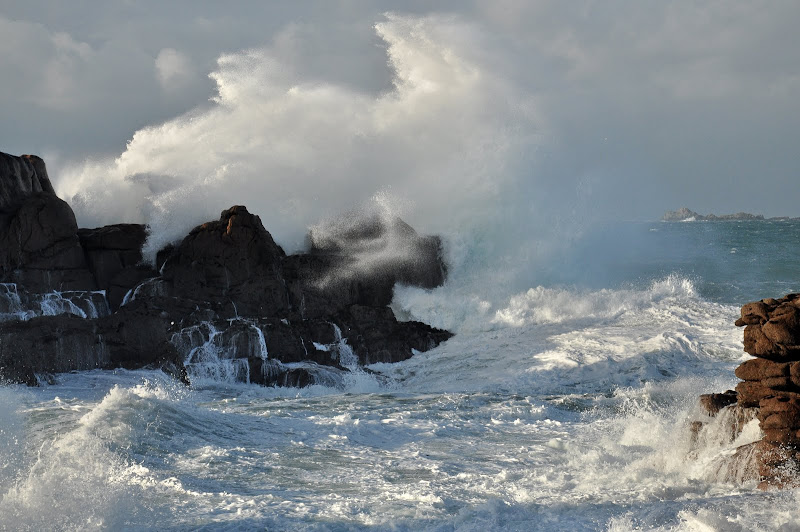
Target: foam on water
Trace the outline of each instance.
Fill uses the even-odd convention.
[[[484,313],[484,324],[462,332],[438,348],[396,365],[375,365],[389,381],[361,372],[332,387],[316,385],[305,389],[276,389],[207,379],[184,391],[158,373],[98,372],[60,376],[60,384],[35,390],[1,389],[17,407],[2,420],[2,429],[25,457],[4,473],[0,515],[6,529],[18,523],[73,529],[158,526],[168,522],[173,528],[285,528],[315,530],[390,528],[398,530],[523,530],[626,529],[681,530],[774,529],[797,518],[795,493],[760,495],[751,479],[738,484],[721,459],[739,445],[758,438],[758,427],[750,423],[735,440],[713,421],[694,439],[689,425],[701,416],[695,400],[699,394],[732,386],[733,368],[742,356],[738,331],[729,332],[734,307],[704,301],[686,279],[671,276],[641,289],[583,290],[533,288]],[[769,513],[769,505],[784,504],[784,511]],[[341,349],[342,338],[329,349]]]
[[[460,333],[434,351],[420,354],[401,364],[372,366],[413,389],[448,391],[496,391],[550,393],[604,392],[618,386],[635,386],[645,382],[669,379],[682,375],[723,373],[732,369],[733,363],[742,360],[740,332],[730,325],[739,313],[736,307],[707,302],[698,296],[691,281],[672,276],[655,282],[643,290],[625,289],[590,291],[537,287],[512,297],[496,310],[487,304],[481,314],[474,313],[470,322],[457,323],[464,310],[447,297],[439,297],[433,292],[407,288],[397,291],[394,304],[406,315],[440,326],[451,326]]]
[[[141,504],[141,493],[149,485],[157,482],[150,476],[146,467],[127,456],[140,440],[148,436],[148,403],[159,394],[158,388],[143,386],[124,388],[114,386],[98,405],[74,399],[66,403],[57,396],[45,401],[31,403],[30,392],[18,394],[17,402],[33,427],[25,432],[24,448],[16,474],[7,481],[0,503],[0,527],[7,529],[41,530],[46,529],[70,530],[119,528],[137,515],[144,515],[144,523],[152,522],[148,509]]]

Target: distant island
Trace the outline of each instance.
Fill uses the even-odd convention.
[[[683,207],[675,211],[669,211],[665,213],[661,219],[662,221],[673,222],[696,221],[749,221],[770,220],[774,221],[789,220],[800,220],[800,218],[780,217],[765,218],[764,215],[741,212],[733,214],[716,215],[714,214],[702,215],[685,207]]]

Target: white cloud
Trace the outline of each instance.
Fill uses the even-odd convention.
[[[523,240],[525,228],[566,227],[604,217],[656,219],[664,210],[686,204],[699,211],[759,210],[768,215],[797,214],[798,197],[774,192],[795,189],[800,101],[795,96],[800,78],[800,52],[793,23],[800,8],[795,2],[675,2],[665,3],[526,1],[436,3],[439,9],[458,14],[430,15],[424,3],[375,2],[239,3],[234,9],[214,3],[173,1],[156,15],[136,4],[103,2],[68,8],[46,0],[8,5],[0,22],[0,67],[6,75],[0,87],[0,132],[6,149],[56,148],[77,162],[96,154],[115,153],[119,161],[67,173],[50,167],[59,187],[74,196],[82,225],[192,214],[198,222],[234,202],[246,203],[288,242],[296,242],[308,223],[387,189],[409,200],[411,221],[433,232],[460,225],[483,226],[483,243],[499,242],[513,227]],[[388,7],[415,13],[383,19],[379,11]],[[108,189],[111,199],[86,204],[87,197],[102,198]],[[440,215],[444,205],[456,215]]]
[[[501,201],[519,175],[507,169],[531,150],[538,134],[527,96],[492,72],[491,65],[479,62],[486,45],[475,28],[451,18],[433,17],[417,18],[391,15],[375,29],[387,45],[390,64],[395,76],[395,89],[379,95],[334,83],[304,82],[291,67],[276,58],[271,47],[222,56],[212,77],[219,87],[212,108],[199,108],[179,118],[137,131],[124,152],[112,162],[84,164],[65,174],[58,187],[72,202],[80,219],[103,224],[134,208],[154,228],[154,247],[184,235],[191,226],[214,216],[232,204],[242,203],[258,214],[280,242],[292,249],[302,244],[306,228],[324,216],[333,215],[387,191],[411,205],[409,215],[427,231],[451,231],[474,226],[494,214],[494,201]]]
[[[155,68],[157,80],[164,89],[168,91],[178,90],[186,85],[192,80],[193,74],[193,69],[191,61],[187,55],[172,48],[162,48],[155,59]]]

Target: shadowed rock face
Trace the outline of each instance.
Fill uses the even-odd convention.
[[[742,379],[733,395],[729,391],[727,399],[735,398],[737,408],[749,411],[758,419],[763,437],[753,448],[752,459],[763,489],[778,487],[792,487],[800,485],[800,294],[790,294],[780,299],[766,299],[746,304],[741,308],[741,316],[736,322],[736,326],[744,326],[744,350],[756,358],[745,361],[735,370],[736,376]],[[701,397],[701,403],[711,415],[717,414],[709,407],[721,394],[711,394]]]
[[[313,228],[309,234],[310,249],[308,253],[290,256],[283,262],[284,276],[290,287],[290,298],[293,308],[300,308],[304,317],[318,317],[330,313],[334,304],[341,310],[351,305],[382,307],[391,304],[394,286],[398,283],[430,288],[438,287],[445,282],[447,270],[443,256],[441,239],[436,236],[421,236],[410,226],[397,217],[385,218],[376,214],[365,214],[355,212],[324,225]]]
[[[18,157],[0,152],[0,213],[13,213],[26,201],[32,197],[44,194],[56,195],[47,174],[44,162],[41,158],[33,155],[23,155]]]
[[[16,157],[0,152],[0,279],[24,284],[35,291],[90,289],[96,289],[93,277],[89,271],[77,235],[77,224],[70,206],[55,195],[43,161],[38,157],[27,155]]]
[[[71,208],[54,194],[41,158],[0,155],[0,254],[0,283],[7,283],[0,292],[0,378],[33,384],[36,374],[100,368],[155,366],[186,380],[186,367],[199,371],[218,360],[238,378],[259,384],[305,386],[370,363],[401,361],[444,342],[452,334],[417,322],[398,322],[389,307],[395,282],[431,288],[444,282],[445,270],[439,237],[422,237],[400,219],[359,218],[310,235],[311,251],[287,257],[257,217],[238,205],[222,212],[219,220],[197,226],[179,243],[158,252],[158,271],[142,262],[141,247],[147,237],[145,226],[125,223],[93,229],[78,229]],[[24,311],[25,304],[36,305],[47,299],[42,293],[69,289],[84,306],[105,294],[104,312],[86,313],[62,297],[60,307],[49,306],[47,311]]]
[[[117,224],[94,229],[79,229],[78,234],[89,268],[95,278],[98,288],[106,291],[109,305],[113,309],[119,308],[126,294],[143,280],[159,275],[151,266],[142,262],[141,249],[147,237],[146,227],[139,224]]]
[[[203,224],[195,228],[167,257],[162,269],[162,278],[172,285],[172,294],[177,297],[199,299],[221,306],[230,301],[236,306],[234,312],[240,315],[267,316],[286,315],[289,311],[289,303],[281,270],[281,262],[286,255],[264,228],[259,217],[251,214],[242,206],[235,206],[222,212],[220,220]]]

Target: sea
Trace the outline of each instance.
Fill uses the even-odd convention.
[[[800,221],[628,222],[597,224],[542,260],[521,264],[527,284],[512,286],[454,268],[446,286],[433,290],[396,286],[393,307],[398,318],[420,320],[456,332],[450,341],[401,363],[375,365],[348,373],[328,386],[267,388],[208,373],[194,374],[188,388],[158,371],[87,371],[42,378],[41,386],[0,385],[0,530],[25,530],[516,531],[753,531],[800,530],[800,490],[761,492],[754,481],[739,482],[724,465],[737,446],[760,438],[756,421],[732,441],[722,427],[693,440],[689,424],[700,419],[712,423],[698,408],[698,395],[735,387],[734,368],[749,357],[742,351],[742,330],[733,325],[744,302],[800,291]]]

